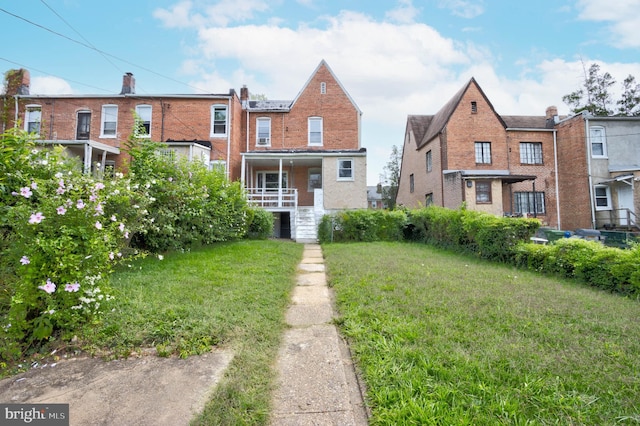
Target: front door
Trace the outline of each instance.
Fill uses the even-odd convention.
[[[625,183],[622,183],[617,186],[618,203],[620,226],[629,226],[628,220],[627,209],[633,212],[633,190],[631,186]]]
[[[77,127],[76,140],[86,140],[90,139],[90,134],[91,114],[90,112],[86,112],[78,112],[77,117]]]

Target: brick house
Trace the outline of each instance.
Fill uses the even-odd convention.
[[[124,74],[120,93],[116,95],[34,95],[29,93],[30,80],[28,70],[12,70],[7,73],[5,94],[0,97],[4,113],[0,119],[1,131],[17,126],[36,134],[43,145],[61,145],[82,159],[86,172],[103,172],[110,167],[121,167],[127,158],[122,148],[134,129],[136,113],[144,128],[138,136],[167,144],[167,154],[184,156],[194,161],[202,161],[212,167],[223,167],[230,179],[244,181],[250,202],[260,205],[273,212],[276,219],[276,236],[297,239],[315,239],[317,217],[328,211],[353,208],[366,208],[366,150],[360,146],[360,111],[323,59],[294,101],[254,101],[249,99],[249,90],[243,87],[239,98],[234,89],[222,94],[188,94],[144,95],[136,94],[134,76],[130,73]]]
[[[367,207],[366,170],[366,149],[361,147],[360,110],[331,70],[323,59],[294,100],[251,100],[246,86],[241,89],[241,100],[244,113],[244,143],[241,155],[241,178],[248,190],[250,200],[275,214],[276,220],[276,236],[293,238],[297,240],[316,240],[317,219],[327,212]]]
[[[407,120],[398,193],[396,200],[398,204],[413,208],[431,204],[456,209],[465,204],[468,209],[500,215],[526,215],[539,218],[546,226],[557,227],[559,222],[559,209],[557,193],[557,185],[554,117],[558,111],[552,107],[542,116],[502,116],[498,114],[475,79],[471,78],[435,115],[410,115]]]
[[[557,122],[559,188],[561,196],[561,216],[564,229],[592,228],[597,229],[610,228],[638,230],[640,213],[640,187],[637,183],[640,179],[640,117],[596,117],[583,112]]]

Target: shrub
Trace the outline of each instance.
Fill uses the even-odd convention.
[[[260,208],[247,208],[248,226],[247,237],[253,239],[266,239],[272,235],[273,235],[274,223],[274,217],[272,213]]]
[[[403,232],[407,220],[406,213],[402,211],[370,210],[363,209],[356,210],[347,210],[339,212],[333,215],[326,215],[322,218],[318,230],[318,237],[320,242],[328,242],[333,241],[337,242],[398,241],[404,238]]]
[[[7,213],[2,228],[13,244],[2,252],[0,264],[8,266],[5,271],[10,277],[11,287],[5,289],[10,296],[7,315],[7,323],[3,329],[5,346],[1,350],[3,357],[18,356],[22,345],[30,345],[58,333],[70,333],[81,323],[91,321],[101,313],[108,299],[108,275],[115,263],[122,258],[131,229],[129,223],[138,223],[139,210],[132,207],[137,198],[130,189],[129,182],[120,175],[110,180],[98,181],[82,173],[79,163],[64,156],[61,150],[27,150],[20,146],[20,140],[25,147],[30,145],[29,137],[16,133],[2,136],[17,148],[6,157],[15,156],[10,163],[21,166],[21,170],[13,170],[5,165],[5,191],[2,198],[2,209]]]

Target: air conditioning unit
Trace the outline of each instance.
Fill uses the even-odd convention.
[[[258,145],[269,145],[270,141],[270,138],[258,138]]]

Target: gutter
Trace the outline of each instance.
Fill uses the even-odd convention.
[[[554,128],[553,136],[554,152],[554,165],[555,183],[556,199],[557,221],[557,230],[561,230],[560,202],[559,197],[560,192],[559,191],[558,165],[557,146],[557,133]]]
[[[232,119],[231,100],[232,96],[229,96],[228,103],[228,118],[229,124],[228,122],[227,141],[227,149],[226,170],[226,175],[228,181],[230,177],[230,140],[232,128],[231,127]]]
[[[588,167],[588,178],[590,201],[590,205],[592,225],[592,229],[596,229],[595,208],[594,198],[595,200],[591,168],[590,143],[589,120],[587,115],[585,115],[585,128],[586,154],[587,158],[586,159]]]

